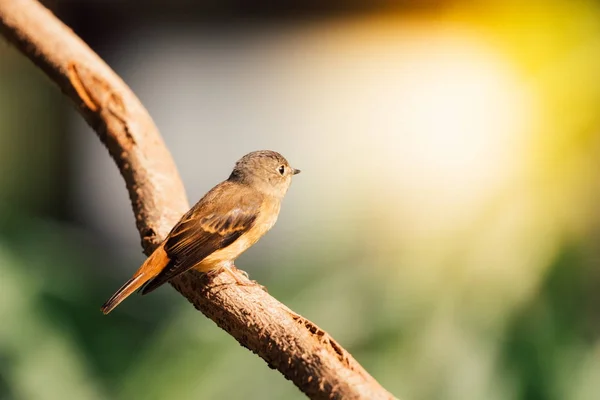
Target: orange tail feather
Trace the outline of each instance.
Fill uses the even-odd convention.
[[[170,261],[164,249],[164,245],[162,243],[146,260],[136,272],[112,297],[107,300],[101,308],[101,311],[105,314],[109,313],[131,294],[137,290],[147,282],[154,278],[167,266]]]

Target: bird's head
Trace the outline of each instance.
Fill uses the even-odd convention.
[[[280,154],[274,151],[265,150],[250,152],[237,161],[235,166],[229,178],[230,181],[235,181],[250,185],[265,194],[279,198],[283,198],[287,191],[291,183],[293,175],[300,173],[300,170],[291,167],[287,160]]]

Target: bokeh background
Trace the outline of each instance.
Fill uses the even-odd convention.
[[[597,400],[600,393],[600,2],[588,0],[478,1],[467,0],[399,1],[132,1],[71,0],[45,3],[95,49],[130,85],[150,111],[176,161],[192,203],[228,174],[236,159],[249,151],[266,148],[279,151],[304,172],[294,180],[275,229],[236,263],[284,303],[330,332],[389,390],[401,399]],[[124,183],[100,142],[54,85],[2,39],[0,43],[0,399],[303,399],[298,389],[197,312],[168,285],[148,297],[133,296],[106,318],[98,308],[131,274],[144,259]]]

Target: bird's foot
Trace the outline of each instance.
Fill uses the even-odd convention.
[[[261,285],[255,280],[250,280],[247,272],[237,268],[234,264],[230,267],[224,267],[226,272],[235,279],[237,285],[242,286],[258,286],[267,293],[267,290],[265,286]],[[235,274],[234,269],[242,274],[249,281],[244,281],[240,280],[236,273]]]
[[[211,280],[218,275],[223,272],[225,272],[235,280],[235,284],[239,286],[258,286],[267,293],[266,287],[265,287],[254,280],[250,280],[248,273],[242,270],[235,267],[235,264],[230,266],[224,266],[206,272],[207,277]],[[224,284],[210,285],[209,288],[214,288],[218,286],[222,286],[232,284],[230,283],[222,283]],[[234,270],[239,272],[249,281],[244,281],[238,276]]]
[[[249,275],[246,271],[239,269],[234,265],[233,265],[229,268],[226,267],[226,269],[228,269],[230,274],[232,274],[234,270],[240,273],[247,279],[249,279]]]

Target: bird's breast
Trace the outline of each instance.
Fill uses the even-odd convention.
[[[230,245],[213,253],[205,258],[195,269],[204,272],[230,264],[245,251],[253,245],[273,227],[277,220],[280,208],[280,201],[265,201],[262,205],[255,221],[250,229],[242,235]]]

